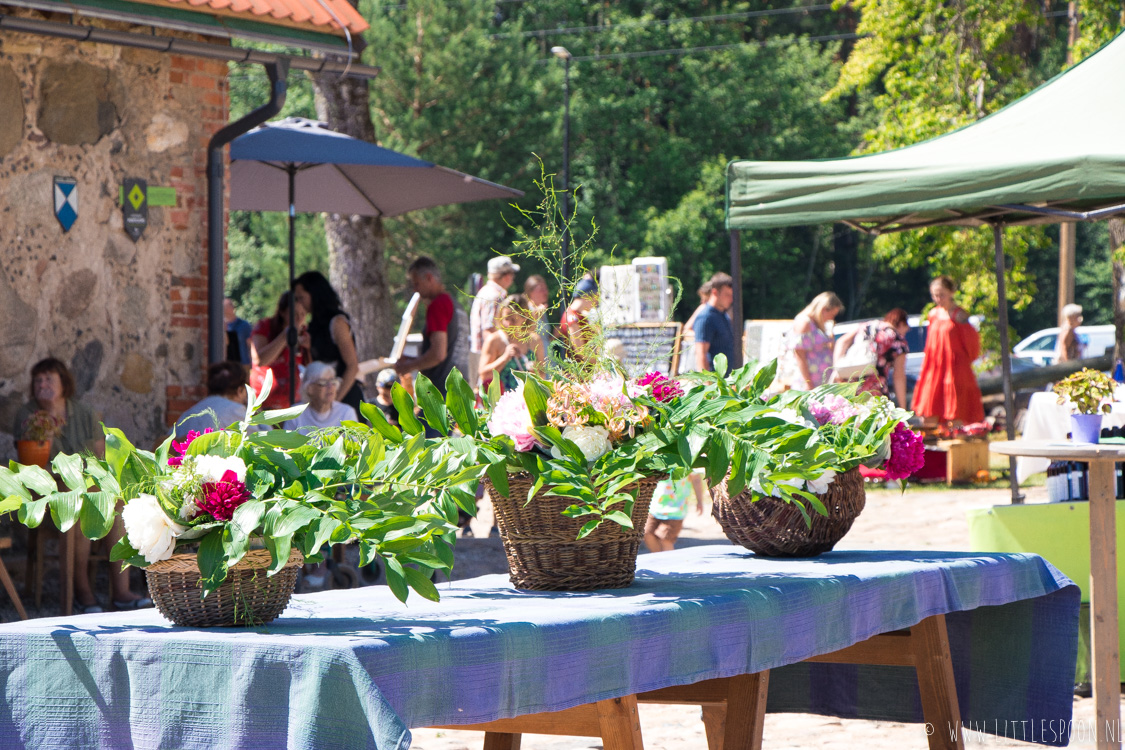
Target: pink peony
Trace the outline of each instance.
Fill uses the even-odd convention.
[[[667,377],[660,373],[654,371],[646,374],[636,381],[638,386],[645,387],[651,387],[653,398],[659,402],[666,403],[684,394],[684,392],[677,381]]]
[[[924,463],[924,444],[921,435],[911,430],[904,423],[899,422],[890,438],[890,454],[885,466],[887,479],[892,480],[905,479],[921,469]]]
[[[859,410],[849,401],[844,397],[833,394],[828,394],[820,401],[811,398],[808,402],[809,410],[820,425],[823,425],[830,422],[837,425],[842,424],[850,418],[859,414]]]
[[[197,501],[198,507],[220,521],[230,521],[236,509],[250,499],[250,493],[243,482],[239,481],[235,472],[227,470],[219,482],[207,482],[202,485],[202,498]]]
[[[503,394],[497,403],[487,424],[490,432],[494,435],[506,435],[513,440],[517,451],[524,452],[530,451],[535,446],[535,440],[531,432],[532,427],[530,414],[523,396],[522,386],[516,390]]]
[[[200,433],[194,430],[189,431],[182,442],[173,440],[171,444],[172,449],[179,454],[168,457],[168,466],[181,466],[187,450],[191,443],[202,434],[206,434],[213,432],[213,428],[206,428],[204,433]]]

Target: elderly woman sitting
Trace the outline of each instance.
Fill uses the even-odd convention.
[[[341,380],[337,377],[334,365],[324,362],[314,362],[305,369],[301,387],[301,400],[309,405],[299,416],[286,422],[284,428],[306,433],[316,429],[340,426],[344,420],[358,421],[355,409],[349,405],[336,400]]]

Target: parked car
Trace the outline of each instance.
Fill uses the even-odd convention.
[[[1060,328],[1055,327],[1040,330],[1023,339],[1013,347],[1013,358],[1033,361],[1036,365],[1041,366],[1055,363],[1057,359],[1056,351]],[[1079,326],[1076,333],[1085,346],[1085,357],[1096,357],[1112,351],[1115,344],[1115,327],[1111,325],[1098,325],[1094,326]]]

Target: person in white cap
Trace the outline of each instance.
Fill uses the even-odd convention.
[[[488,279],[474,298],[470,314],[470,333],[469,382],[475,392],[479,385],[479,361],[484,339],[498,328],[497,316],[501,304],[507,296],[507,291],[511,286],[520,267],[507,256],[499,255],[489,259],[487,267]]]

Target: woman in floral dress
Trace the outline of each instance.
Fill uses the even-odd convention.
[[[910,330],[906,311],[901,308],[895,308],[888,312],[883,319],[871,322],[841,337],[836,344],[836,356],[838,360],[850,349],[861,330],[875,354],[875,371],[859,376],[862,380],[859,390],[866,391],[892,398],[891,378],[890,374],[893,370],[893,399],[900,408],[907,408],[905,361],[910,349],[904,335]]]
[[[808,390],[827,382],[833,362],[834,341],[827,328],[844,306],[835,293],[823,292],[815,297],[795,318],[792,328],[785,338],[784,351],[779,361],[779,380],[784,389]]]

